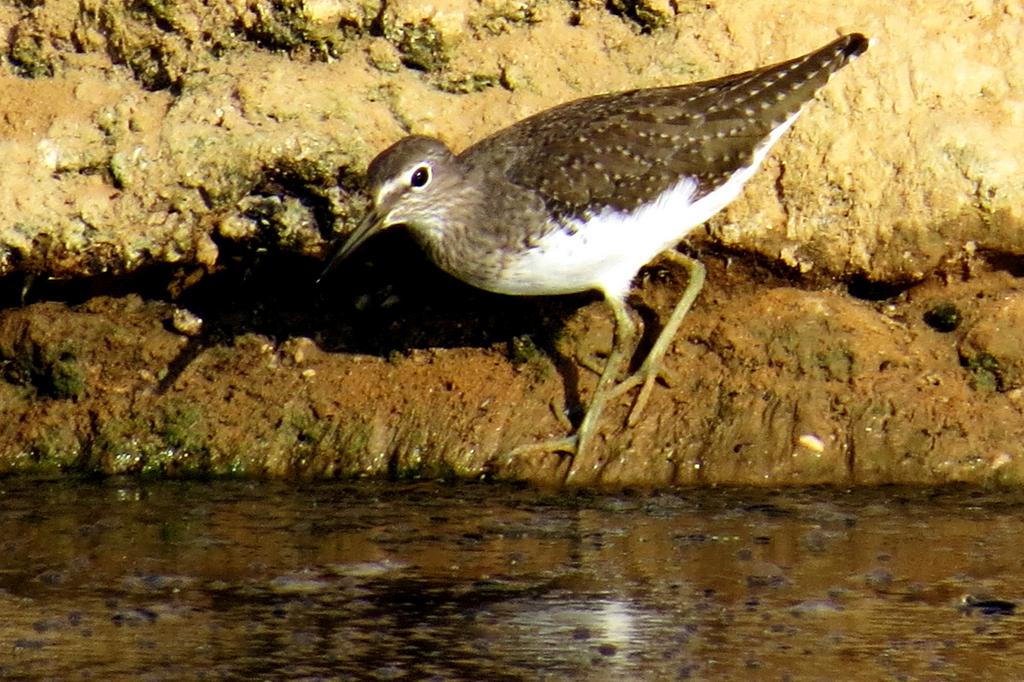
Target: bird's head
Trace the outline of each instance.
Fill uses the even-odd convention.
[[[324,274],[348,256],[374,234],[395,226],[404,225],[421,239],[441,238],[448,222],[448,216],[452,201],[458,201],[461,172],[456,157],[444,143],[434,138],[422,136],[409,136],[399,141],[379,154],[371,163],[367,171],[368,189],[371,199],[369,211],[354,231],[348,236],[325,269]]]

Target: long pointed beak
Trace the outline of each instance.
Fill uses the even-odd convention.
[[[382,215],[376,207],[372,207],[357,227],[345,240],[332,257],[315,282],[319,285],[330,271],[357,249],[361,244],[378,231],[382,221]]]

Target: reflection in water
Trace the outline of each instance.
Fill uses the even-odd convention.
[[[194,483],[113,480],[102,483],[11,480],[0,481],[0,677],[176,679],[252,677],[399,679],[821,679],[942,678],[969,670],[972,677],[1013,678],[1024,651],[1017,607],[1024,585],[1019,538],[1024,536],[1023,496],[966,491],[764,491],[680,490],[673,493],[601,495],[469,485]]]

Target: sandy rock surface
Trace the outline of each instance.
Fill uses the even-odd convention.
[[[266,244],[305,254],[321,254],[325,239],[357,219],[360,175],[376,152],[405,133],[435,134],[459,148],[530,113],[582,95],[712,78],[801,54],[847,30],[860,30],[877,39],[868,55],[838,76],[785,139],[740,201],[712,223],[711,232],[721,243],[762,253],[802,271],[819,268],[829,275],[862,274],[875,281],[920,280],[971,241],[983,248],[1018,253],[1024,249],[1018,222],[1024,191],[1021,84],[1024,80],[1024,12],[1017,3],[849,3],[841,10],[798,3],[725,2],[673,11],[659,3],[627,3],[616,13],[598,3],[524,2],[308,2],[283,11],[270,3],[175,4],[144,10],[121,3],[80,3],[67,0],[26,9],[9,2],[0,16],[7,42],[0,84],[0,142],[5,163],[0,189],[0,272],[69,276],[130,271],[155,263],[193,263],[215,268],[223,241]]]

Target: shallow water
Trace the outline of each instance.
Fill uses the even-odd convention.
[[[1019,674],[1024,647],[1017,602],[1024,593],[1024,496],[960,490],[791,491],[681,490],[670,493],[597,495],[478,485],[196,483],[113,480],[102,482],[45,482],[0,480],[0,677],[7,679],[459,679],[938,679],[958,676],[1007,680]]]

